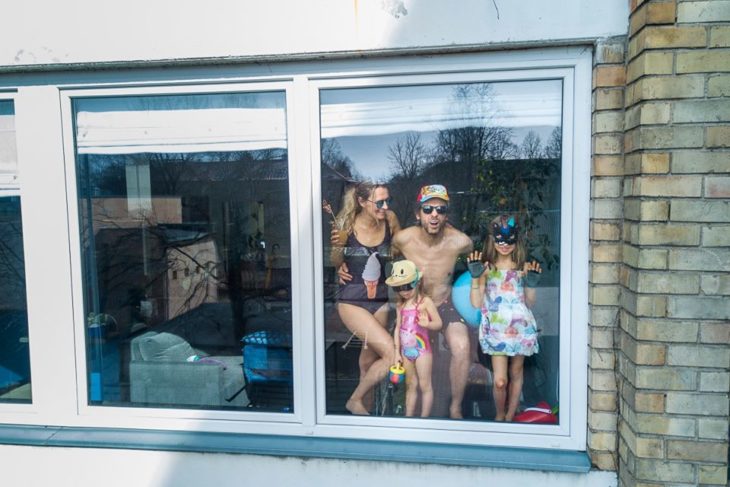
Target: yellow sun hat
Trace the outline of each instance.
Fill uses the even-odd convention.
[[[420,277],[420,274],[415,264],[409,260],[400,260],[393,264],[390,276],[385,281],[386,285],[393,287],[413,283],[418,281]]]

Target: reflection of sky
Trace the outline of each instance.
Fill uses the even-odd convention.
[[[391,163],[388,159],[388,148],[406,133],[398,133],[374,136],[357,136],[337,138],[344,154],[348,156],[352,161],[359,174],[374,181],[387,181],[391,172]],[[540,138],[543,145],[546,143],[554,127],[526,127],[513,129],[513,142],[519,145],[526,134],[530,131],[534,131]],[[421,142],[427,147],[432,147],[436,136],[435,132],[421,133]]]
[[[477,89],[486,85],[472,84],[465,92],[467,96],[455,97],[458,85],[449,85],[365,88],[326,90],[321,93],[322,106],[321,121],[322,138],[336,137],[346,156],[350,157],[359,173],[371,179],[385,179],[389,171],[388,148],[408,131],[420,132],[422,143],[429,148],[438,130],[483,125],[512,128],[514,143],[519,145],[526,134],[532,129],[545,144],[553,128],[561,124],[562,102],[561,98],[562,86],[559,80],[536,81],[490,83],[486,95]]]

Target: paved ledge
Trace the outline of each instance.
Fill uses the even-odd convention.
[[[577,473],[588,473],[592,465],[586,452],[555,450],[462,445],[426,444],[406,442],[238,434],[102,428],[51,427],[14,425],[0,425],[0,444],[58,447],[106,448],[148,450],[246,454],[282,456],[421,463]]]

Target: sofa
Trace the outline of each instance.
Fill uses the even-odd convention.
[[[150,406],[158,405],[186,407],[244,407],[249,405],[242,365],[242,357],[239,343],[236,339],[230,314],[230,306],[223,303],[211,303],[202,305],[152,330],[148,330],[130,340],[129,361],[130,398],[133,403]]]

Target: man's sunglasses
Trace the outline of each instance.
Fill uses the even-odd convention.
[[[367,200],[369,201],[375,204],[375,205],[377,209],[382,209],[386,204],[389,208],[392,204],[392,198],[386,198],[388,199],[376,200]]]
[[[413,290],[415,286],[413,283],[409,283],[402,285],[398,286],[394,286],[393,288],[395,292],[400,292]]]
[[[428,205],[424,205],[420,207],[424,214],[431,214],[434,210],[440,215],[446,214],[448,210],[448,206],[444,205],[436,206]]]

